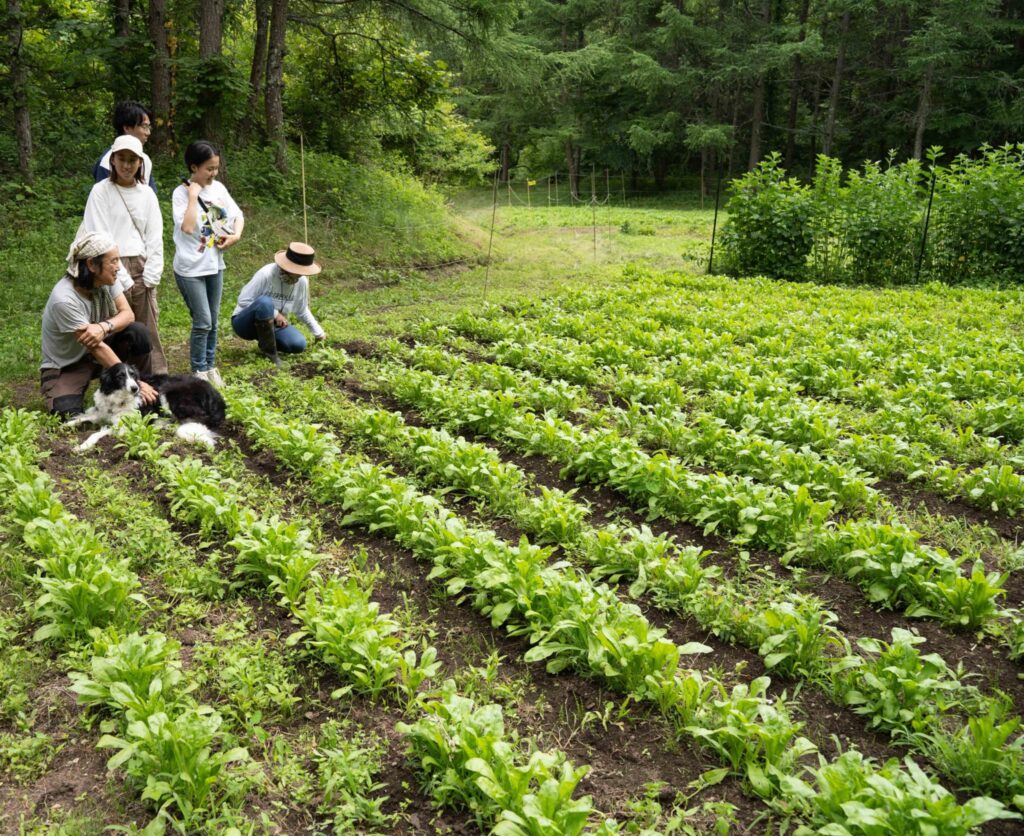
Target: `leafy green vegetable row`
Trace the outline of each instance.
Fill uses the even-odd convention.
[[[847,368],[856,376],[882,376],[897,386],[908,380],[932,384],[962,401],[993,395],[1014,397],[1022,394],[1020,370],[1024,359],[1024,348],[1007,332],[992,328],[992,321],[1007,320],[1001,302],[971,294],[972,310],[964,311],[953,299],[961,295],[956,289],[944,288],[942,293],[838,291],[810,286],[750,280],[722,284],[715,277],[687,277],[626,268],[622,284],[612,290],[586,290],[563,294],[557,300],[528,300],[515,310],[516,318],[532,317],[548,331],[566,333],[569,313],[584,314],[586,323],[628,320],[632,332],[658,330],[658,326],[713,335],[728,334],[738,344],[749,345],[755,354],[782,342],[790,355],[834,358],[829,365]]]
[[[222,718],[212,707],[197,704],[180,684],[179,644],[156,631],[136,632],[146,601],[138,591],[140,582],[125,560],[113,560],[93,528],[69,515],[56,495],[51,478],[37,468],[36,419],[29,413],[7,410],[0,414],[0,446],[6,452],[0,461],[0,492],[12,529],[37,556],[38,580],[44,592],[34,604],[34,617],[44,623],[36,632],[37,640],[54,640],[66,647],[86,643],[86,667],[71,674],[81,702],[111,715],[98,746],[117,750],[108,763],[108,769],[123,768],[133,784],[159,809],[146,832],[161,834],[166,826],[189,833],[216,814],[223,803],[242,794],[247,784],[245,775],[231,766],[249,756],[222,727]]]
[[[656,407],[667,404],[700,410],[690,418],[724,419],[728,426],[798,445],[806,444],[835,463],[846,461],[873,474],[922,480],[939,493],[1013,515],[1024,508],[1024,478],[1017,472],[1024,464],[1019,452],[969,427],[946,428],[937,422],[932,411],[908,399],[888,399],[881,408],[860,414],[799,398],[800,386],[777,373],[754,367],[749,359],[731,360],[720,356],[732,341],[702,337],[697,345],[676,335],[660,338],[647,329],[638,329],[638,347],[622,341],[635,324],[619,323],[590,332],[572,328],[573,338],[553,337],[525,329],[523,325],[463,314],[454,321],[458,331],[497,341],[491,352],[503,364],[536,369],[549,377],[605,387],[614,395]],[[966,461],[983,460],[981,467],[968,467],[937,459],[939,454]],[[443,337],[444,331],[430,328],[432,341]],[[990,428],[995,412],[990,411],[982,428]],[[604,336],[609,330],[619,335],[613,340]]]
[[[527,660],[546,660],[553,671],[572,666],[601,675],[608,683],[638,698],[655,701],[669,717],[675,717],[685,731],[719,754],[759,795],[806,814],[817,827],[840,824],[851,833],[871,832],[859,826],[869,821],[895,832],[920,832],[940,825],[948,832],[965,832],[991,818],[1014,815],[990,798],[975,798],[963,806],[909,761],[905,772],[893,761],[879,768],[852,750],[814,770],[801,770],[800,761],[814,750],[779,704],[765,698],[766,677],[727,692],[719,682],[679,668],[680,650],[649,627],[637,610],[559,564],[547,565],[548,552],[522,541],[517,548],[499,540],[490,532],[471,528],[433,499],[355,455],[338,459],[336,445],[309,425],[261,408],[256,400],[232,399],[230,410],[256,444],[272,449],[284,464],[307,477],[321,500],[339,503],[348,513],[344,521],[389,532],[399,543],[433,562],[432,577],[443,579],[450,594],[465,594],[498,625],[529,637],[534,646],[527,654]]]
[[[650,518],[665,517],[703,524],[706,531],[719,530],[734,534],[739,542],[753,542],[807,563],[824,565],[861,585],[872,601],[888,605],[903,601],[913,615],[935,615],[954,625],[975,626],[992,621],[1001,614],[996,604],[1004,578],[976,563],[969,577],[962,576],[959,562],[941,550],[920,546],[915,533],[899,525],[883,525],[871,520],[851,520],[834,527],[825,525],[830,505],[814,501],[803,486],[792,493],[770,489],[746,479],[694,472],[664,453],[651,455],[612,429],[585,430],[550,414],[539,416],[521,406],[510,392],[487,392],[464,387],[453,379],[389,364],[380,368],[376,380],[393,396],[441,425],[463,428],[497,438],[523,452],[545,456],[560,463],[580,480],[605,482],[646,509]]]
[[[475,385],[489,389],[514,388],[534,409],[551,410],[563,415],[584,406],[590,406],[582,417],[591,426],[611,425],[646,444],[668,449],[689,465],[711,467],[741,474],[772,485],[805,485],[817,500],[830,500],[840,509],[861,509],[876,502],[877,494],[870,486],[871,479],[857,468],[826,459],[812,449],[790,449],[781,440],[767,438],[742,427],[734,429],[717,416],[681,412],[674,403],[657,402],[652,405],[633,403],[626,408],[596,408],[585,392],[556,379],[550,381],[564,397],[558,398],[533,376],[521,371],[514,374],[501,365],[467,363],[461,358],[431,346],[419,346],[400,352],[413,366],[444,374],[457,374],[464,380],[468,377]],[[509,366],[521,368],[528,363],[541,368],[543,352],[526,362],[525,355],[531,353],[524,347],[520,359],[502,355],[500,359]],[[556,353],[560,365],[567,361],[575,367],[575,356]]]
[[[700,565],[702,555],[697,548],[679,549],[667,537],[654,537],[648,529],[622,529],[615,525],[596,530],[585,522],[588,510],[557,489],[544,488],[535,496],[528,478],[518,467],[502,461],[496,451],[436,429],[406,426],[400,415],[339,401],[321,388],[282,379],[275,381],[276,389],[297,412],[326,419],[346,433],[382,449],[433,484],[485,502],[491,512],[511,519],[529,536],[559,545],[589,565],[597,577],[630,577],[632,595],[651,589],[658,604],[688,613],[718,635],[737,638],[758,652],[768,669],[809,678],[823,687],[838,703],[868,717],[870,727],[882,729],[945,768],[962,789],[988,793],[1007,802],[1018,796],[1024,801],[1024,735],[1007,699],[986,697],[967,687],[937,654],[922,655],[916,647],[923,639],[897,629],[890,644],[869,639],[859,642],[867,657],[853,653],[846,639],[831,626],[837,619],[814,597],[783,588],[761,588],[751,601],[736,584],[712,580],[713,574]]]
[[[371,599],[372,589],[355,578],[321,577],[317,568],[322,558],[312,549],[310,529],[299,524],[261,515],[246,504],[240,484],[199,461],[170,455],[152,437],[152,426],[138,420],[130,432],[129,445],[158,473],[170,497],[172,514],[199,527],[203,534],[223,533],[236,556],[234,573],[242,584],[256,583],[270,590],[303,627],[288,639],[289,643],[300,641],[350,683],[333,694],[337,697],[350,690],[374,698],[390,688],[406,699],[406,709],[424,714],[415,723],[398,725],[428,778],[428,786],[437,803],[469,807],[482,824],[504,834],[555,833],[579,834],[593,808],[589,797],[574,799],[572,794],[589,767],[573,767],[561,753],[522,750],[516,737],[506,734],[499,705],[478,706],[455,693],[449,682],[437,697],[419,691],[441,669],[433,647],[424,646],[418,655],[392,616],[382,613]],[[479,730],[474,737],[469,726],[456,737],[446,726],[454,712]]]

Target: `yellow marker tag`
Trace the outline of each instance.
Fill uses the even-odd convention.
[[[527,183],[528,186],[536,186],[536,180],[528,180]]]

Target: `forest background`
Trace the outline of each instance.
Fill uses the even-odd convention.
[[[0,163],[4,206],[44,194],[77,208],[82,189],[66,189],[109,144],[111,105],[121,98],[136,98],[152,105],[156,126],[147,149],[155,159],[179,159],[182,147],[199,135],[225,145],[229,183],[237,156],[254,190],[272,194],[287,181],[289,144],[303,137],[307,148],[353,163],[446,185],[484,179],[497,163],[501,178],[522,180],[561,171],[575,194],[579,176],[607,169],[627,176],[631,189],[667,188],[688,176],[722,167],[727,177],[739,174],[776,149],[786,170],[809,174],[820,152],[855,165],[866,159],[921,157],[927,146],[941,145],[949,155],[1020,139],[1024,125],[1024,0],[611,0],[147,0],[6,0],[0,62]]]

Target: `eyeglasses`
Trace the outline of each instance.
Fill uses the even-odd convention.
[[[137,126],[137,127],[141,129],[146,132],[151,132],[153,128],[152,123],[143,123]]]

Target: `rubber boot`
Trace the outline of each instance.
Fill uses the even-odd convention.
[[[260,352],[274,363],[279,368],[282,364],[277,349],[274,322],[273,320],[257,320],[253,321],[257,336],[257,341]]]

